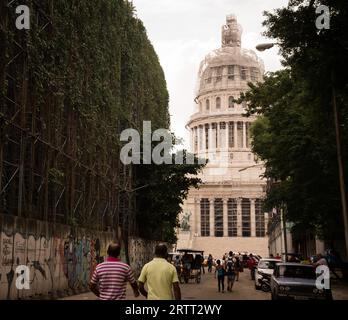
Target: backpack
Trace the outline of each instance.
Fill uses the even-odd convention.
[[[227,264],[227,268],[226,268],[228,273],[233,273],[234,271],[234,264],[232,260],[233,259],[228,259]]]
[[[224,270],[222,267],[218,269],[217,272],[218,276],[223,276],[224,274]]]

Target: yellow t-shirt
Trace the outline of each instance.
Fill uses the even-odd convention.
[[[152,261],[144,265],[139,278],[138,281],[147,284],[148,294],[148,300],[174,300],[174,297],[172,289],[172,284],[179,281],[177,273],[176,268],[166,260],[162,258],[154,258]]]

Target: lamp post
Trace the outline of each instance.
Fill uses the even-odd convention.
[[[348,257],[348,214],[346,193],[344,177],[344,171],[341,148],[341,142],[339,122],[339,118],[337,110],[334,78],[334,74],[333,70],[331,74],[332,92],[332,105],[334,118],[335,132],[336,142],[337,158],[339,177],[340,194],[341,198],[342,212],[344,225],[344,229],[346,252]],[[256,46],[256,49],[261,52],[271,48],[278,43],[264,43]]]

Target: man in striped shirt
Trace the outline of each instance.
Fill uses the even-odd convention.
[[[126,299],[126,290],[127,282],[131,283],[135,297],[139,296],[138,286],[130,266],[119,259],[121,249],[120,245],[116,243],[113,243],[108,246],[107,254],[108,254],[107,260],[97,266],[90,281],[90,288],[92,292],[98,296],[100,300],[122,300]]]

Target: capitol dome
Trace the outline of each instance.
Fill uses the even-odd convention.
[[[243,91],[248,88],[247,83],[261,81],[264,70],[264,65],[261,59],[256,55],[254,51],[241,48],[241,39],[242,29],[234,15],[229,15],[226,19],[226,23],[222,28],[222,44],[221,48],[215,50],[208,54],[201,63],[199,68],[196,92],[197,98],[204,93],[211,91],[233,89],[237,91]]]
[[[252,50],[241,49],[241,41],[242,29],[234,15],[229,15],[226,19],[226,24],[222,27],[221,38],[221,48],[215,50],[207,55],[200,64],[195,95],[195,110],[188,122],[186,127],[190,132],[190,150],[200,158],[209,159],[208,163],[199,175],[202,181],[199,189],[191,188],[181,210],[189,217],[190,231],[181,230],[179,234],[177,248],[199,248],[214,255],[220,256],[226,252],[226,248],[232,248],[236,251],[257,253],[262,256],[267,254],[267,237],[266,233],[267,219],[267,213],[263,212],[261,203],[265,193],[266,181],[263,177],[264,169],[263,165],[252,152],[250,128],[256,118],[255,114],[246,118],[246,103],[236,103],[242,92],[249,90],[248,82],[263,82],[264,67],[263,63]]]

